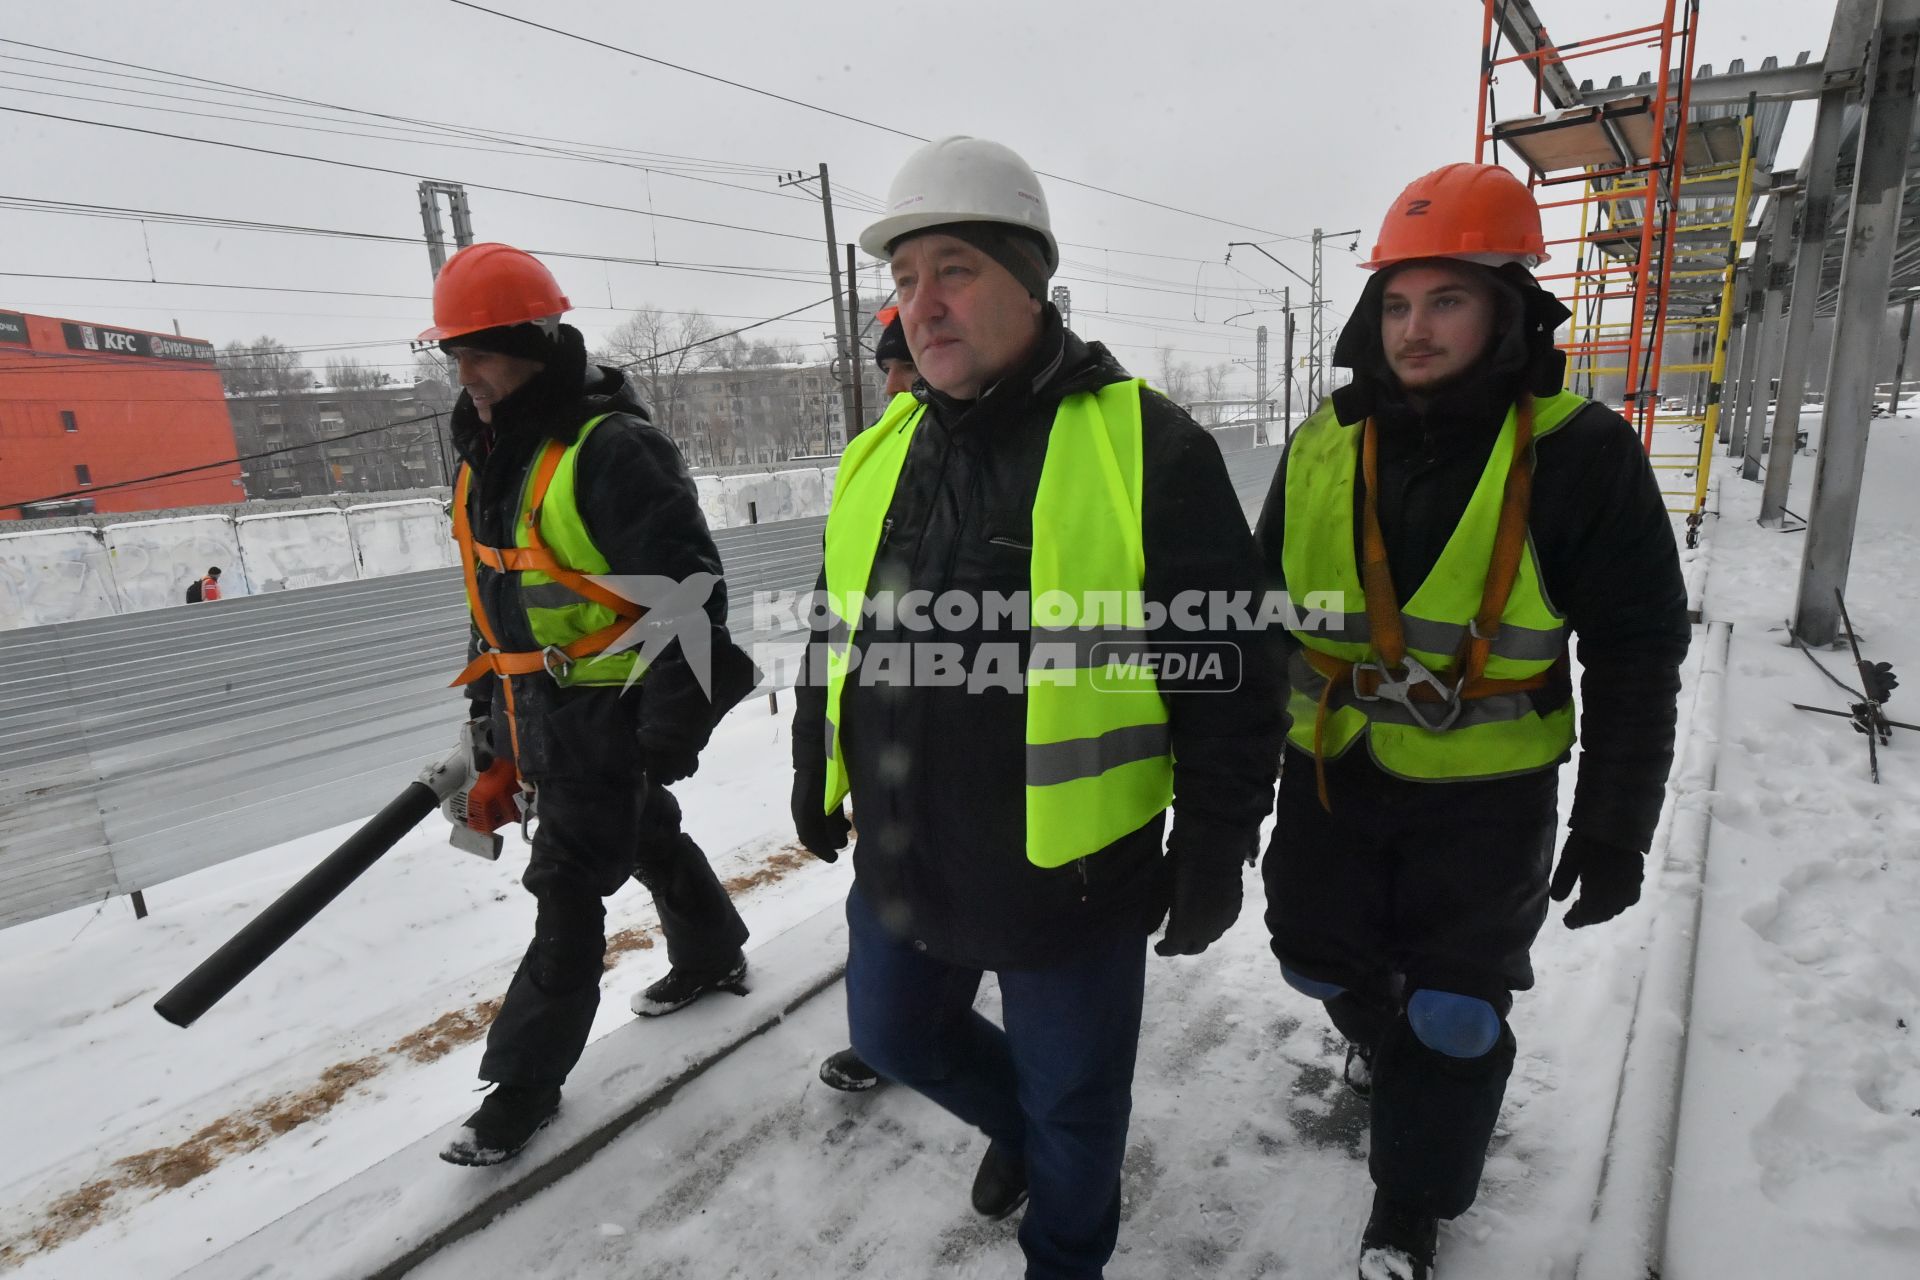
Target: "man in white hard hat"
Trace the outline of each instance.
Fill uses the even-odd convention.
[[[1059,258],[1039,180],[1019,156],[997,143],[956,136],[929,144],[907,159],[862,247],[890,263],[918,385],[849,446],[838,471],[821,575],[831,623],[814,647],[817,681],[801,689],[795,724],[795,825],[806,848],[831,861],[848,838],[842,801],[856,796],[862,837],[855,852],[847,985],[853,1048],[884,1076],[921,1092],[990,1138],[971,1191],[975,1210],[999,1218],[1028,1203],[1019,1236],[1030,1278],[1099,1277],[1114,1248],[1149,934],[1167,917],[1160,955],[1199,954],[1236,920],[1281,741],[1277,664],[1243,627],[1168,607],[1175,595],[1251,597],[1260,577],[1253,540],[1215,443],[1184,412],[1127,374],[1109,352],[1070,333],[1044,295]],[[1004,1031],[971,1008],[985,971],[999,979]],[[1204,653],[1215,655],[1207,674],[1177,679],[1170,673]]]

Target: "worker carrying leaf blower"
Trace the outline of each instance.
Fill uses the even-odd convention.
[[[467,731],[474,783],[449,803],[472,839],[527,816],[535,820],[525,886],[538,902],[534,935],[489,1032],[479,1075],[496,1085],[441,1156],[455,1164],[488,1165],[512,1157],[557,1113],[562,1085],[585,1045],[598,1002],[605,946],[603,900],[633,875],[652,892],[667,939],[671,972],[632,1002],[643,1016],[669,1012],[713,988],[737,987],[745,973],[745,927],[697,844],[680,831],[680,810],[666,787],[693,774],[716,720],[753,688],[759,673],[727,633],[723,570],[684,461],[669,438],[653,424],[618,369],[590,364],[580,332],[559,320],[571,305],[544,264],[509,245],[483,242],[456,253],[435,280],[433,327],[421,334],[455,359],[463,392],[452,413],[452,437],[461,459],[452,511],[471,615],[470,663],[458,679],[471,701]]]

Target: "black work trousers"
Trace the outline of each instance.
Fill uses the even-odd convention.
[[[1335,1026],[1372,1058],[1373,1069],[1370,1172],[1381,1190],[1436,1217],[1456,1217],[1472,1204],[1517,1047],[1505,1020],[1515,992],[1533,986],[1529,949],[1547,915],[1547,890],[1557,822],[1557,769],[1486,781],[1423,783],[1394,778],[1374,765],[1362,743],[1326,766],[1331,813],[1320,804],[1312,758],[1291,747],[1286,752],[1273,836],[1263,868],[1273,951],[1288,970],[1345,990],[1326,1004]],[[1420,1042],[1406,1019],[1406,1001],[1422,989],[1473,996],[1490,1004],[1503,1021],[1493,1050],[1476,1059],[1451,1058]]]
[[[749,933],[699,846],[681,830],[682,812],[672,794],[640,779],[547,779],[540,782],[530,864],[521,882],[538,903],[534,935],[490,1029],[479,1073],[483,1081],[557,1087],[579,1061],[597,1008],[605,951],[603,900],[632,876],[652,893],[666,939],[670,965],[702,969],[725,968],[739,952]]]

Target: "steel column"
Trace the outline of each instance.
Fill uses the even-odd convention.
[[[1915,111],[1916,65],[1920,60],[1920,0],[1882,0],[1878,27],[1870,49],[1845,252],[1842,261],[1833,345],[1824,397],[1822,432],[1793,626],[1794,633],[1808,645],[1829,645],[1838,634],[1839,614],[1836,596],[1847,584],[1874,393],[1874,374],[1883,333]]]

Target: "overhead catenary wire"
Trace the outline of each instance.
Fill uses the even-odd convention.
[[[517,15],[490,8],[470,0],[446,0],[452,4],[717,83],[923,144],[931,139],[898,128],[697,69]],[[1283,233],[1199,212],[1044,170],[1036,170],[1039,176],[1161,210],[1279,238],[1286,238]]]
[[[435,176],[426,173],[209,138],[0,104],[1,112],[259,154],[403,178],[414,181]],[[638,208],[463,179],[445,179],[473,189],[690,224],[812,243],[811,236],[687,216],[653,212]]]
[[[418,246],[419,237],[189,214],[47,200],[32,197],[0,195],[0,207],[27,212],[151,221],[184,226],[205,226],[277,234],[303,235]],[[617,255],[593,254],[559,250],[530,249],[538,256],[796,283],[819,283],[826,273],[818,269],[696,263]],[[1228,294],[1149,276],[1115,273],[1116,279],[1064,274],[1053,277],[1060,282],[1104,285],[1110,287],[1239,304],[1258,299],[1246,290]],[[172,282],[128,277],[115,281],[99,276],[101,282],[167,284]],[[0,271],[0,276],[11,275],[74,279],[89,277]],[[359,296],[414,299],[417,295],[399,295],[368,292]],[[283,292],[353,293],[357,291],[306,290],[289,287]],[[208,286],[266,290],[271,287],[246,285]]]
[[[536,159],[557,159],[609,165],[786,200],[805,202],[805,197],[795,196],[771,187],[754,187],[613,157],[566,152],[558,149],[518,144],[513,147],[492,147],[449,141],[448,136],[467,136],[458,134],[409,138],[385,136],[352,129],[339,129],[252,118],[220,112],[200,112],[177,108],[0,84],[0,91],[31,94],[35,96],[137,110],[351,138]],[[118,92],[147,92],[128,90],[114,90]],[[14,76],[23,73],[0,72]]]
[[[637,159],[659,171],[695,169],[699,171],[768,176],[781,172],[780,166],[693,156],[559,138],[496,128],[487,129],[342,105],[255,87],[3,37],[0,43],[78,59],[101,66],[76,66],[1,54],[0,59],[181,88],[205,86],[212,92],[311,107],[454,135],[493,141],[509,140],[531,147],[574,151],[589,150]],[[165,78],[159,79],[99,69],[103,66],[131,68]]]
[[[353,107],[186,74],[54,47],[0,37],[0,43],[87,61],[91,66],[73,66],[66,63],[20,57],[12,54],[0,54],[0,58],[68,72],[77,72],[165,86],[176,89],[208,86],[211,91],[237,97],[310,106],[372,121],[394,122],[366,126],[404,133],[421,133],[429,140],[452,136],[484,141],[503,142],[511,146],[545,151],[570,158],[590,158],[582,148],[597,154],[605,153],[617,157],[638,157],[642,161],[634,166],[652,172],[681,176],[682,169],[696,167],[715,172],[739,173],[743,176],[753,173],[771,174],[778,171],[772,166],[753,166],[743,162],[714,160],[710,158],[681,156],[673,153],[640,151],[636,149],[615,147],[610,144],[578,142],[498,129],[480,129]],[[1207,290],[1199,290],[1173,282],[1069,260],[1072,265],[1101,273],[1101,278],[1070,275],[1058,277],[1064,283],[1097,284],[1110,287],[1137,288],[1150,292],[1163,292],[1170,296],[1200,297],[1240,304],[1249,298]],[[1217,265],[1213,260],[1180,255],[1063,241],[1064,245],[1101,252],[1187,263]],[[220,140],[161,133],[170,136],[207,145],[226,146],[268,154],[300,158],[327,164],[352,164],[321,156],[311,156],[259,147],[249,147]],[[1154,201],[1144,201],[1184,215],[1255,231],[1274,240],[1307,242],[1311,237],[1271,232]],[[346,124],[350,121],[335,121],[328,117],[247,105],[219,103],[205,98],[178,97],[177,99],[208,105],[229,106],[239,110],[270,112],[294,118]],[[129,89],[119,85],[98,84],[91,81],[59,81],[57,77],[40,78],[116,93],[175,99],[177,95],[152,93],[146,90]],[[882,204],[877,198],[842,183],[838,193],[850,204],[868,205],[877,210]],[[478,189],[495,190],[541,199],[569,200],[567,198],[550,196],[545,193],[493,187],[488,184],[470,184]],[[647,260],[627,260],[639,265],[657,265],[665,269],[696,269],[694,264],[653,263]],[[74,122],[108,128],[133,128],[105,121],[92,121],[68,117],[52,116],[57,119],[70,119]],[[155,73],[165,79],[101,69],[103,67],[131,68]],[[649,217],[648,211],[613,206],[621,211]],[[142,110],[145,103],[115,103],[111,105]],[[738,228],[736,224],[709,223],[730,228],[764,232],[762,228]],[[632,56],[647,57],[609,44],[609,49]],[[270,123],[274,122],[232,117],[242,123]],[[760,92],[753,87],[725,81],[747,91]],[[377,172],[396,172],[375,166],[353,166],[372,169]],[[419,243],[413,237],[392,237],[397,241]],[[610,259],[594,255],[575,255],[580,257],[605,261]],[[1108,192],[1122,198],[1139,199],[1123,192]],[[1047,175],[1061,181],[1077,182],[1061,175]],[[1169,327],[1181,322],[1169,316],[1165,321]],[[1108,191],[1092,184],[1076,183],[1097,190]],[[849,117],[869,126],[875,123],[855,117]],[[813,105],[794,100],[797,105],[813,109]],[[809,236],[792,236],[796,240],[811,241]],[[6,74],[26,76],[32,74],[14,71]],[[136,132],[157,133],[162,131],[132,129]],[[656,215],[675,221],[675,215]],[[1254,291],[1262,287],[1257,281],[1252,283]],[[394,138],[393,141],[415,141],[408,138]],[[597,310],[620,310],[616,308],[591,308]],[[587,201],[567,201],[574,203],[595,204]],[[725,273],[726,268],[707,268]],[[521,21],[510,15],[495,15]],[[46,116],[52,113],[24,112]],[[676,68],[698,74],[689,68]],[[571,37],[574,33],[556,32]],[[757,191],[761,188],[740,188]]]

